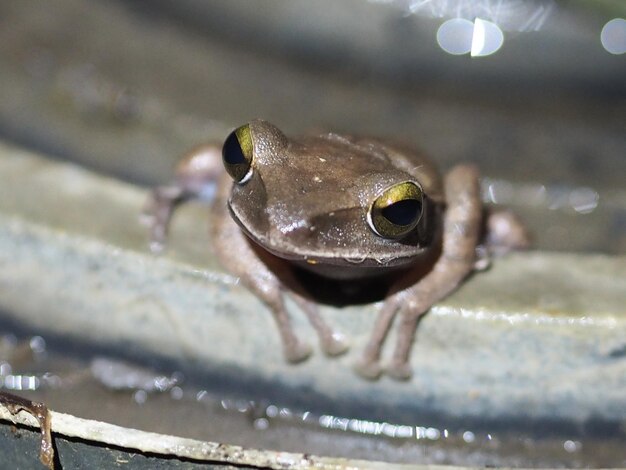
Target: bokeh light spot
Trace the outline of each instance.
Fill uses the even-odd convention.
[[[476,18],[474,25],[474,29],[471,48],[471,56],[487,56],[492,54],[499,50],[503,43],[504,37],[502,30],[494,23],[478,18]]]
[[[600,38],[603,46],[609,53],[617,55],[626,53],[626,20],[621,18],[614,18],[605,24],[601,32]]]
[[[492,54],[499,50],[503,43],[504,39],[503,33],[499,26],[494,23],[476,17],[474,22],[461,18],[454,18],[443,23],[439,28],[437,32],[437,41],[440,47],[449,54],[456,55],[461,55],[469,53],[474,57],[487,56]]]
[[[472,39],[474,30],[474,26],[472,22],[468,20],[460,18],[456,18],[445,21],[439,28],[437,32],[437,41],[440,47],[449,54],[456,55],[462,55],[470,52],[472,45]]]

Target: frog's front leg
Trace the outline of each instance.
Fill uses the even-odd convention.
[[[309,345],[297,338],[284,302],[285,295],[289,295],[303,311],[318,334],[321,348],[327,355],[332,356],[344,353],[348,347],[342,335],[331,328],[322,318],[315,303],[307,298],[293,274],[292,267],[285,261],[254,245],[246,236],[229,215],[226,203],[230,189],[231,182],[229,178],[220,184],[216,200],[212,210],[212,232],[215,251],[221,265],[240,278],[241,282],[259,298],[271,311],[278,328],[283,347],[284,356],[289,362],[296,363],[304,360],[312,353]]]
[[[451,170],[445,180],[445,191],[447,206],[445,215],[442,251],[432,270],[416,284],[406,289],[395,292],[392,286],[391,295],[386,299],[378,318],[371,337],[356,370],[366,378],[375,379],[382,370],[379,363],[381,349],[393,319],[399,311],[401,316],[398,328],[397,340],[391,361],[386,372],[395,379],[405,380],[411,377],[409,356],[419,318],[430,309],[433,304],[449,295],[474,268],[475,258],[475,249],[478,243],[482,214],[477,170],[471,166],[459,165]]]

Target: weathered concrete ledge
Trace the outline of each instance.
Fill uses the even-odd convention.
[[[12,147],[0,145],[0,310],[3,316],[40,330],[99,345],[129,344],[146,353],[190,362],[208,373],[231,370],[280,385],[286,395],[291,390],[305,390],[329,400],[375,404],[377,409],[407,417],[420,412],[487,420],[512,419],[625,422],[626,410],[626,257],[528,252],[496,260],[489,272],[477,274],[451,297],[437,306],[421,323],[413,353],[414,379],[408,384],[384,379],[376,383],[365,382],[353,373],[352,366],[367,337],[375,317],[377,305],[323,309],[323,314],[351,337],[352,349],[347,356],[329,360],[316,349],[314,356],[305,363],[294,367],[283,362],[273,321],[260,302],[219,267],[210,255],[205,208],[192,204],[180,210],[174,221],[168,253],[155,258],[147,249],[145,228],[137,222],[147,191],[113,180],[103,178],[73,166],[46,160]],[[298,312],[293,312],[300,334],[313,338],[310,328]]]

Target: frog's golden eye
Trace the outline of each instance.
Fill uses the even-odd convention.
[[[374,201],[370,207],[367,216],[368,223],[373,231],[378,235],[385,238],[398,239],[407,235],[415,228],[419,221],[422,213],[422,205],[423,197],[421,188],[414,182],[407,181],[393,185],[383,191]]]
[[[248,123],[234,130],[226,139],[223,146],[222,153],[223,162],[226,170],[233,179],[239,183],[243,183],[249,179],[252,175],[253,147],[252,135]]]

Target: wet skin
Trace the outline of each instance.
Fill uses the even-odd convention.
[[[488,253],[493,247],[499,252],[527,245],[526,231],[510,213],[496,212],[486,217],[481,203],[478,171],[471,165],[457,165],[442,180],[433,164],[421,154],[380,140],[328,134],[290,139],[270,123],[258,119],[238,128],[228,136],[222,149],[212,146],[199,147],[186,156],[178,167],[175,184],[154,189],[146,209],[150,217],[152,247],[159,248],[165,241],[167,226],[176,203],[192,197],[201,197],[217,181],[217,188],[211,213],[215,253],[224,267],[234,274],[269,307],[276,320],[286,359],[297,363],[309,357],[310,347],[296,336],[284,304],[284,295],[289,295],[305,313],[318,334],[322,351],[331,356],[345,352],[348,346],[343,336],[325,323],[319,314],[316,302],[307,293],[296,276],[294,268],[299,267],[333,279],[350,280],[365,278],[386,279],[389,287],[371,335],[355,367],[364,378],[375,379],[383,372],[401,381],[411,377],[410,354],[418,321],[434,304],[447,296],[475,269],[488,266]],[[386,367],[380,365],[381,349],[395,316],[399,316],[395,349]]]

